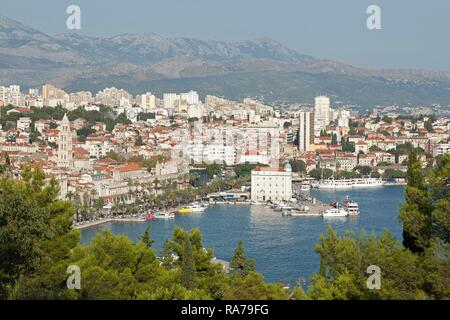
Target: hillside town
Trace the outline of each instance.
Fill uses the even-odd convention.
[[[161,99],[150,92],[135,96],[122,89],[107,88],[94,95],[90,92],[67,93],[53,85],[47,84],[40,89],[29,89],[28,93],[22,93],[19,85],[0,86],[0,146],[2,171],[7,170],[19,179],[21,170],[26,163],[40,165],[48,177],[55,177],[59,183],[61,199],[74,199],[83,204],[101,208],[133,203],[144,196],[155,197],[169,190],[184,190],[190,186],[210,184],[216,180],[238,179],[243,177],[239,174],[243,169],[253,170],[253,176],[258,176],[255,172],[282,172],[283,186],[280,190],[280,200],[289,200],[292,192],[291,181],[300,181],[305,177],[318,179],[367,177],[389,179],[398,182],[404,180],[409,151],[416,150],[424,168],[435,163],[437,158],[450,152],[449,136],[450,122],[447,117],[435,114],[410,116],[393,112],[382,115],[376,110],[367,114],[358,114],[342,108],[332,108],[329,96],[317,96],[312,105],[284,111],[248,98],[238,101],[207,95],[202,102],[196,91],[181,93],[164,93]],[[236,183],[219,186],[211,191],[226,190],[232,187],[251,188],[252,198],[259,199],[270,182],[270,174],[267,179],[258,177],[258,193],[255,181],[243,179]]]

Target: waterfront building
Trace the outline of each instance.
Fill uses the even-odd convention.
[[[251,173],[251,197],[252,201],[261,202],[270,201],[274,202],[283,201],[289,201],[292,196],[292,170],[290,165],[287,164],[283,167],[256,167]]]

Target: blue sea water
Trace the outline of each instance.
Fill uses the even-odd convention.
[[[302,275],[309,282],[311,275],[319,269],[319,256],[314,249],[319,240],[320,234],[325,234],[328,226],[333,227],[340,235],[346,230],[353,230],[358,233],[363,229],[368,233],[375,232],[378,237],[384,228],[389,230],[397,239],[401,240],[402,229],[398,219],[399,208],[404,199],[404,187],[397,186],[363,189],[340,191],[336,192],[332,191],[312,190],[311,194],[322,202],[328,203],[336,201],[342,201],[347,194],[359,204],[361,213],[358,217],[340,218],[304,217],[282,217],[280,213],[260,205],[211,205],[203,214],[177,215],[175,219],[169,220],[158,219],[144,223],[134,222],[113,222],[81,230],[81,243],[89,243],[94,235],[105,227],[115,234],[124,234],[136,242],[144,232],[148,225],[151,225],[151,235],[156,241],[154,245],[159,252],[166,238],[170,238],[174,227],[178,226],[188,230],[198,227],[202,230],[204,246],[213,248],[217,258],[229,261],[236,245],[240,239],[244,240],[246,255],[255,259],[256,269],[264,275],[266,281],[274,282],[286,281],[292,284]]]

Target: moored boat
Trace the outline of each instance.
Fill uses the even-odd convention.
[[[342,204],[343,209],[351,216],[359,215],[360,211],[359,212],[359,207],[358,203],[354,201],[347,195],[343,201]]]
[[[358,178],[356,179],[333,179],[321,180],[315,184],[315,187],[321,189],[330,189],[334,190],[339,189],[360,188],[371,187],[379,187],[384,185],[383,180],[375,178]]]
[[[337,203],[336,206],[326,210],[322,215],[324,218],[327,217],[346,217],[349,215],[347,211],[342,208],[341,209]]]
[[[196,213],[205,211],[207,207],[206,205],[196,203],[192,203],[192,204],[186,207],[181,208],[177,211],[180,213]]]
[[[154,215],[155,220],[156,219],[171,219],[175,218],[175,214],[171,212],[160,212]]]

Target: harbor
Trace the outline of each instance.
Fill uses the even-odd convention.
[[[285,281],[294,284],[301,275],[308,279],[319,266],[319,256],[314,250],[321,234],[325,234],[329,225],[341,235],[346,230],[351,230],[357,233],[364,229],[368,233],[374,232],[378,237],[386,227],[396,238],[401,239],[402,230],[397,218],[400,204],[404,201],[404,188],[400,186],[373,188],[368,193],[367,189],[357,189],[332,192],[318,189],[311,189],[308,196],[316,198],[318,205],[340,201],[348,195],[359,204],[360,214],[353,217],[338,217],[325,219],[318,215],[287,217],[265,205],[251,205],[249,201],[244,204],[235,204],[231,202],[218,204],[211,203],[203,213],[193,214],[175,214],[174,219],[155,219],[138,223],[113,220],[81,230],[81,243],[89,243],[96,233],[107,227],[113,234],[124,234],[134,241],[138,241],[148,226],[152,237],[155,241],[154,246],[156,250],[161,251],[165,240],[171,238],[173,230],[177,225],[187,230],[198,228],[202,231],[203,241],[206,247],[214,248],[214,254],[219,259],[230,261],[236,245],[241,238],[244,242],[246,254],[255,259],[257,269],[264,275],[266,280],[272,282]]]

